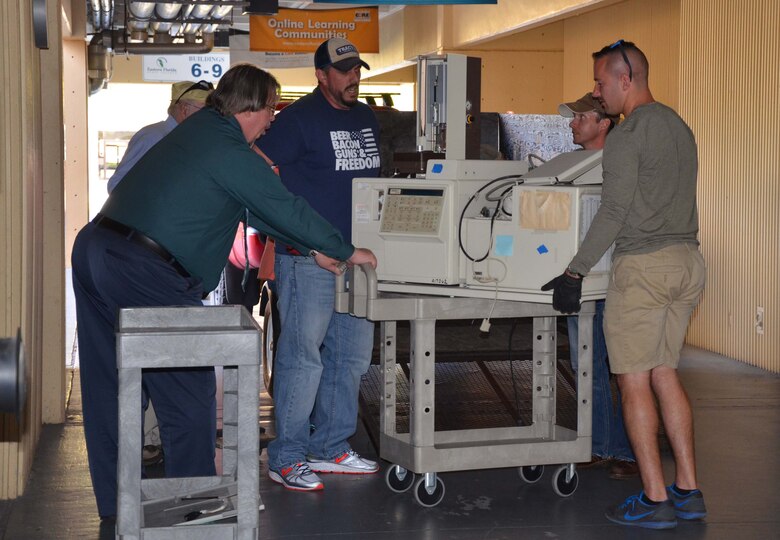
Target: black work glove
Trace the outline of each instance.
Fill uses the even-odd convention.
[[[553,308],[565,314],[572,313],[578,313],[580,310],[580,301],[582,289],[582,283],[583,279],[570,276],[566,271],[541,287],[541,291],[546,291],[553,290]]]

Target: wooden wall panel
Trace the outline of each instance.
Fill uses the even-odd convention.
[[[64,293],[62,164],[63,156],[61,83],[62,79],[60,2],[51,0],[47,5],[49,49],[41,51],[33,45],[30,0],[0,3],[0,82],[4,90],[0,95],[0,216],[0,243],[3,255],[0,262],[0,337],[14,336],[21,329],[26,366],[27,400],[20,416],[0,414],[0,499],[14,498],[23,492],[33,460],[43,421],[60,422],[64,420]]]
[[[40,401],[42,318],[40,298],[42,269],[35,267],[42,264],[43,244],[41,222],[42,209],[41,136],[40,122],[41,110],[38,89],[40,85],[40,66],[37,51],[33,46],[30,31],[31,8],[29,0],[0,3],[0,33],[2,41],[0,76],[2,80],[2,121],[0,127],[0,214],[2,221],[1,235],[5,254],[0,262],[0,337],[16,336],[17,328],[21,328],[29,381],[26,407],[18,422],[14,415],[0,414],[0,499],[14,498],[23,491],[28,475],[40,431],[41,418]]]
[[[49,1],[47,5],[49,49],[40,51],[41,81],[39,91],[41,111],[42,162],[42,209],[41,223],[43,240],[42,281],[41,301],[42,305],[42,344],[41,411],[43,423],[60,423],[65,421],[65,381],[66,367],[62,357],[65,346],[65,278],[63,270],[65,266],[64,237],[64,185],[63,178],[64,156],[63,101],[63,65],[62,50],[60,46],[62,30],[61,8],[56,1]]]
[[[681,0],[680,111],[696,134],[700,157],[699,204],[702,250],[708,265],[708,284],[689,331],[688,340],[693,344],[780,373],[780,237],[780,143],[776,131],[780,118],[780,36],[777,30],[780,19],[780,3],[776,0]],[[755,320],[757,307],[764,307],[764,334],[758,334]]]

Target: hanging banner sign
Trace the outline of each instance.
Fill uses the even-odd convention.
[[[351,41],[361,53],[377,53],[379,48],[378,7],[364,7],[352,9],[318,10],[280,9],[277,14],[269,16],[250,16],[250,50],[269,52],[306,52],[313,53],[322,42],[333,37],[340,37]]]
[[[476,4],[497,4],[497,0],[371,0],[371,4],[384,5],[453,5]],[[364,0],[314,0],[314,3],[336,3],[357,4],[364,3]]]
[[[200,54],[151,55],[143,55],[142,63],[143,69],[142,76],[144,81],[155,82],[174,82],[191,80],[196,81],[203,80],[216,84],[221,77],[230,67],[230,53],[211,52]]]

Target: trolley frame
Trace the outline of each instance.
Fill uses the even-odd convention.
[[[556,317],[560,314],[547,304],[475,298],[450,297],[378,292],[376,273],[368,264],[349,270],[349,290],[343,276],[336,281],[336,311],[380,322],[380,358],[382,377],[380,404],[380,457],[414,473],[428,475],[438,472],[585,462],[591,458],[592,418],[592,346],[594,301],[584,302],[579,313],[579,369],[577,375],[577,430],[556,425],[556,388],[557,358]],[[492,318],[533,317],[533,350],[532,425],[523,426],[445,431],[435,431],[435,321],[481,318],[492,309]],[[396,321],[409,321],[411,334],[409,408],[409,433],[398,433],[396,427]]]

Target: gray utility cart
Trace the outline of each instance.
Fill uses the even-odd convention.
[[[259,513],[262,503],[259,493],[259,427],[258,416],[260,376],[258,362],[261,346],[261,330],[249,312],[242,306],[211,306],[207,307],[170,307],[130,308],[120,310],[117,328],[117,364],[119,375],[119,406],[118,507],[116,538],[124,540],[253,540],[258,538]],[[143,369],[204,367],[223,366],[223,425],[222,472],[220,476],[207,477],[142,479],[141,449],[142,441],[141,397]]]
[[[337,280],[336,311],[379,322],[381,339],[380,456],[394,464],[387,470],[386,483],[392,491],[404,492],[413,487],[415,499],[423,506],[435,506],[444,498],[445,485],[437,473],[498,467],[519,467],[520,478],[532,484],[540,479],[545,465],[559,465],[553,476],[553,489],[559,496],[566,497],[574,493],[579,482],[574,463],[587,461],[591,458],[592,333],[594,302],[584,302],[579,317],[579,371],[577,375],[577,431],[556,425],[556,316],[560,314],[547,304],[503,300],[389,292],[379,292],[376,272],[367,264],[349,271],[349,289],[343,276]],[[492,318],[533,317],[533,347],[532,424],[522,426],[444,431],[435,431],[435,336],[436,320],[479,319],[492,309]],[[398,433],[396,427],[396,321],[410,321],[410,342],[409,433]],[[450,287],[452,294],[457,295],[459,289]]]

